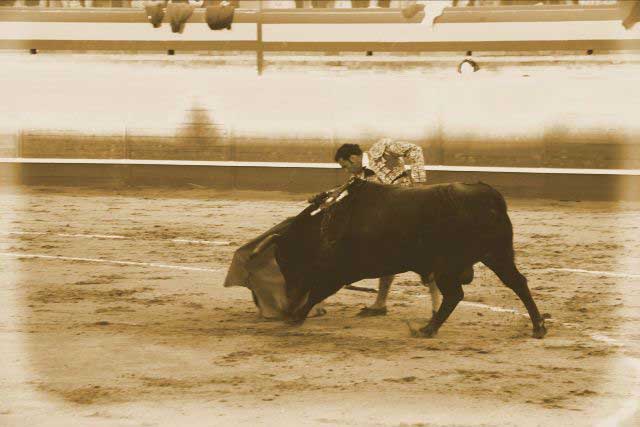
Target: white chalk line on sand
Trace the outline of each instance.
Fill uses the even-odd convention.
[[[629,278],[636,279],[640,279],[640,274],[622,273],[613,272],[609,271],[597,271],[581,269],[563,268],[546,268],[537,271],[562,272],[566,272],[582,274],[597,275],[609,277]]]
[[[545,268],[541,269],[532,269],[529,271],[548,272],[563,272],[604,276],[609,277],[640,279],[640,274],[624,273],[617,272],[567,268]],[[9,231],[11,232],[0,232],[0,235],[52,235],[60,237],[92,238],[99,239],[127,240],[133,240],[133,237],[129,237],[117,235],[85,234],[52,233],[42,232]],[[218,246],[229,246],[233,243],[229,241],[216,240],[210,241],[211,240],[190,239],[177,238],[173,239],[163,239],[176,243],[203,244]]]
[[[527,318],[530,318],[528,313],[522,313],[517,310],[492,306],[486,304],[468,301],[461,301],[460,304],[468,306],[486,309],[495,312],[505,312],[510,313]],[[596,334],[588,334],[594,340],[604,342],[610,345],[617,346],[624,346],[624,344],[620,341],[602,334],[594,333]],[[571,328],[576,328],[578,325],[574,323],[563,322],[559,322],[560,325]],[[545,319],[546,322],[552,323],[556,323],[556,319]]]
[[[56,256],[52,255],[36,254],[12,253],[0,252],[0,256],[19,258],[32,258],[62,260],[69,261],[90,262],[121,265],[129,265],[181,270],[191,271],[218,272],[226,270],[221,268],[214,269],[199,267],[193,267],[155,263],[127,261],[75,257]],[[462,305],[486,309],[495,312],[505,312],[529,318],[528,314],[512,309],[497,307],[481,303],[468,301],[461,301]],[[624,346],[624,344],[617,340],[601,334],[589,334],[592,339],[616,346]],[[560,322],[562,326],[573,328],[577,326],[577,324]],[[548,322],[555,322],[555,319],[547,319]],[[569,271],[573,271],[573,269],[565,269]]]
[[[215,269],[199,267],[193,267],[155,263],[127,261],[75,257],[56,256],[52,255],[36,254],[14,253],[0,252],[0,256],[19,258],[35,258],[87,262],[104,263],[109,264],[142,266],[181,270],[192,271],[217,272],[227,270],[222,268]],[[496,307],[481,303],[468,301],[462,301],[461,304],[473,307],[481,308],[496,312],[506,312],[529,318],[528,313],[522,313],[514,309]],[[604,342],[611,345],[621,346],[625,345],[618,341],[605,335],[599,334],[592,334],[591,336],[594,340]],[[571,323],[566,323],[560,322],[562,326],[573,328],[578,325]],[[547,319],[548,322],[555,322],[555,319]]]
[[[541,269],[533,269],[530,271],[547,272],[563,272],[604,276],[609,277],[640,279],[640,274],[622,273],[617,272],[567,268],[545,268]],[[91,238],[100,239],[127,240],[132,240],[135,238],[117,235],[85,234],[51,233],[41,232],[9,231],[11,232],[0,232],[0,235],[51,235],[61,237]],[[218,246],[229,246],[233,243],[229,241],[214,240],[212,241],[208,240],[192,239],[174,238],[176,239],[163,239],[177,243],[204,244]]]
[[[226,269],[214,269],[199,267],[193,267],[155,263],[124,261],[88,258],[59,256],[39,254],[9,253],[0,253],[0,256],[3,256],[17,258],[30,258],[49,259],[70,261],[89,262],[122,265],[127,265],[151,267],[170,269],[193,271],[214,272],[219,272]]]
[[[186,239],[171,239],[172,242],[181,243],[208,244],[218,246],[230,246],[232,242],[226,241],[215,241]]]
[[[85,234],[52,233],[42,232],[34,232],[13,231],[9,232],[0,232],[0,235],[49,235],[61,237],[91,238],[98,239],[128,240],[139,240],[132,237],[129,237],[117,235]],[[206,244],[217,246],[229,246],[233,242],[217,240],[212,241],[208,240],[188,239],[177,238],[175,239],[160,239],[163,240],[169,240],[176,243]]]
[[[108,239],[126,239],[126,236],[109,235],[91,234],[78,234],[58,233],[36,232],[26,232],[15,231],[11,232],[0,232],[1,235],[50,235],[62,237],[80,237],[85,238]]]

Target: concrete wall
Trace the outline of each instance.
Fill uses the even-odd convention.
[[[480,72],[461,78],[452,67],[431,67],[409,73],[401,70],[341,71],[317,64],[256,76],[252,67],[219,67],[206,62],[171,60],[159,63],[109,56],[100,60],[90,55],[3,55],[0,73],[0,92],[7,101],[0,104],[0,150],[15,151],[17,142],[25,156],[120,157],[126,154],[135,158],[203,158],[270,156],[291,160],[330,161],[331,147],[343,141],[371,142],[382,135],[421,143],[434,163],[488,165],[497,164],[611,167],[629,161],[631,167],[638,167],[637,147],[640,130],[640,65],[610,61],[577,61],[573,64],[534,66],[526,62],[503,67],[486,59]],[[235,146],[234,154],[220,147]]]

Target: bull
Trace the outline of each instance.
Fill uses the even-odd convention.
[[[433,276],[443,298],[440,306],[425,327],[410,330],[414,336],[433,337],[464,296],[462,285],[472,280],[473,265],[481,262],[494,272],[502,282],[520,298],[529,313],[535,338],[542,338],[546,333],[545,323],[530,293],[526,279],[517,269],[514,258],[513,231],[505,200],[497,190],[484,183],[468,184],[460,183],[402,187],[378,184],[354,178],[325,199],[311,204],[298,215],[279,224],[254,240],[253,244],[236,253],[226,277],[224,286],[245,285],[252,290],[256,304],[264,315],[280,318],[293,325],[301,325],[315,306],[347,285],[366,278],[373,278],[412,271],[424,277]]]

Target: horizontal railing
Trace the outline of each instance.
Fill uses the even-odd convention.
[[[210,161],[176,160],[130,159],[88,159],[66,158],[0,158],[0,163],[31,164],[47,164],[128,165],[185,166],[231,167],[238,168],[289,168],[312,169],[340,169],[340,166],[335,163],[284,162],[234,161]],[[574,168],[524,167],[474,166],[436,165],[425,165],[424,170],[429,171],[502,173],[533,174],[599,175],[640,176],[640,169],[610,169]]]
[[[420,25],[426,17],[424,11],[405,19],[401,9],[369,9],[359,10],[341,9],[297,10],[293,9],[237,10],[232,30],[212,31],[205,25],[204,9],[195,9],[183,34],[172,34],[167,24],[156,30],[149,24],[144,10],[127,8],[113,9],[0,8],[0,49],[10,50],[43,51],[165,51],[172,54],[178,51],[256,51],[258,73],[262,72],[264,52],[469,52],[580,51],[591,53],[598,51],[640,51],[640,32],[624,30],[620,22],[620,9],[614,6],[529,6],[507,7],[448,8],[436,19],[437,25]]]
[[[233,23],[295,24],[344,24],[373,23],[421,23],[425,16],[424,10],[407,19],[397,7],[387,9],[364,9],[360,10],[342,9],[235,9]],[[49,8],[45,9],[25,8],[0,8],[0,21],[21,22],[58,22],[121,23],[148,23],[144,9],[126,8],[112,8],[108,9],[96,8],[75,9],[65,8]],[[187,23],[204,23],[205,8],[195,8]],[[164,23],[169,22],[165,14]]]
[[[0,182],[4,185],[36,185],[97,186],[101,188],[137,186],[208,188],[226,190],[281,191],[310,194],[343,184],[347,175],[333,164],[261,162],[211,162],[195,161],[103,159],[0,159]],[[640,170],[585,169],[453,166],[427,165],[426,169],[429,184],[456,182],[484,182],[491,185],[508,198],[546,198],[560,200],[619,200],[640,201]]]
[[[433,20],[435,24],[454,23],[476,23],[499,22],[520,22],[597,21],[618,20],[623,19],[625,11],[615,4],[609,5],[544,5],[527,6],[507,6],[455,7],[445,8],[442,14]]]
[[[435,18],[434,23],[525,22],[586,21],[621,20],[626,11],[616,5],[582,4],[584,5],[526,5],[504,6],[454,7],[443,8],[441,15]],[[349,9],[323,9],[239,9],[235,10],[234,23],[261,23],[278,24],[303,23],[307,24],[318,23],[421,23],[426,16],[424,11],[410,18],[403,17],[400,9],[387,8]],[[96,23],[113,22],[131,23],[138,22],[146,22],[146,17],[140,8],[58,8],[0,7],[0,21],[25,22],[92,22]],[[203,22],[204,9],[196,8],[188,22]],[[427,6],[427,14],[431,10]]]

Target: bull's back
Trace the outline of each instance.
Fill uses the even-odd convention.
[[[425,185],[411,187],[373,186],[360,196],[352,219],[354,238],[373,244],[372,239],[399,245],[405,242],[418,240],[427,246],[448,244],[455,247],[479,240],[511,238],[511,227],[506,210],[506,204],[501,194],[490,186],[483,183],[470,184],[460,183]],[[407,250],[414,249],[408,245]]]

